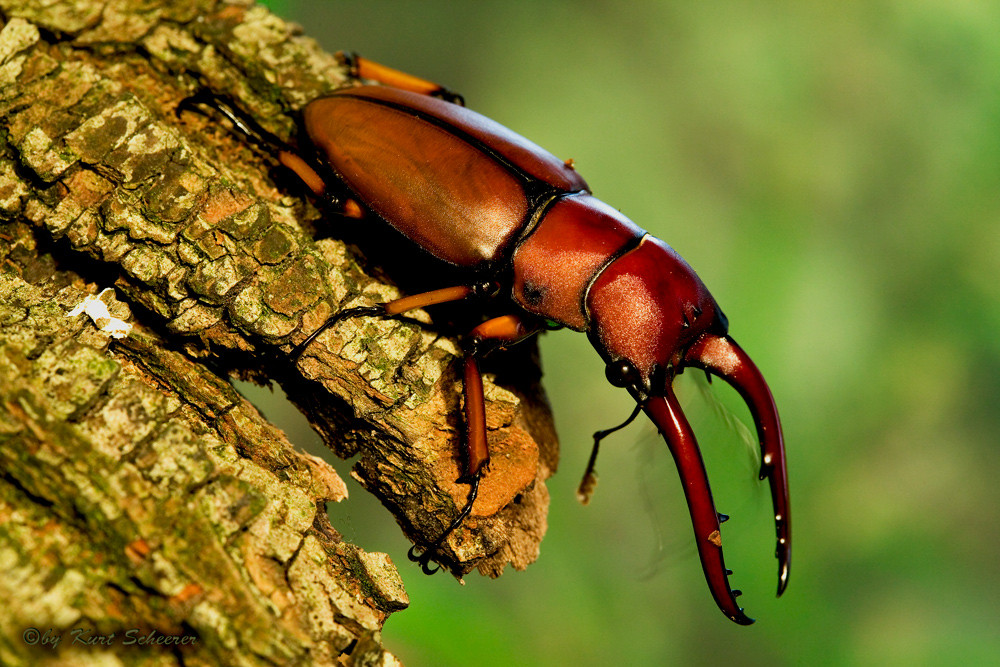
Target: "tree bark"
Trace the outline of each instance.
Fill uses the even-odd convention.
[[[367,274],[363,257],[339,239],[312,240],[311,227],[322,216],[290,175],[211,115],[174,114],[180,100],[203,87],[228,95],[279,137],[294,135],[294,110],[327,91],[352,83],[336,59],[259,6],[214,0],[0,1],[0,561],[0,664],[23,665],[116,656],[127,664],[396,664],[378,635],[386,617],[409,603],[391,559],[346,543],[328,521],[324,503],[346,497],[342,481],[327,463],[296,450],[225,379],[230,373],[279,381],[339,457],[360,456],[352,474],[387,506],[410,538],[424,545],[438,536],[464,502],[468,487],[459,483],[461,436],[459,350],[456,340],[417,322],[349,319],[321,337],[299,361],[288,353],[334,311],[394,298],[398,289]],[[504,361],[506,383],[485,382],[492,463],[471,518],[449,540],[442,558],[456,577],[475,569],[497,577],[509,562],[521,570],[535,559],[546,524],[546,480],[557,464],[557,446],[531,346]]]

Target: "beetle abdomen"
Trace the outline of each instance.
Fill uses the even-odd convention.
[[[500,257],[528,221],[534,204],[528,192],[541,179],[552,189],[586,188],[585,182],[553,156],[475,112],[442,101],[389,88],[365,87],[351,89],[311,102],[304,110],[306,132],[344,182],[373,210],[410,239],[440,259],[460,266],[477,267]]]

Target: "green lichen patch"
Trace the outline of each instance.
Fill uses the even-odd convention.
[[[252,251],[254,257],[263,264],[274,265],[281,262],[298,249],[299,245],[292,234],[286,229],[277,225],[272,225],[253,246]],[[2,192],[0,189],[0,203],[3,199]]]
[[[145,476],[155,483],[161,484],[169,480],[169,489],[185,489],[195,487],[209,478],[215,471],[215,467],[207,453],[204,438],[193,432],[184,423],[172,420],[163,430],[159,432],[137,452],[136,463],[141,465]]]
[[[270,272],[275,278],[269,282],[269,287],[264,296],[264,303],[275,312],[287,316],[293,316],[319,300],[323,295],[321,289],[303,290],[302,285],[314,285],[318,287],[323,284],[315,259],[307,255],[299,259]]]
[[[91,164],[101,164],[109,154],[119,149],[151,121],[150,113],[139,101],[129,94],[124,94],[117,101],[103,100],[101,109],[63,137],[65,142],[82,160]]]
[[[180,407],[180,402],[132,378],[119,378],[114,381],[116,386],[109,388],[110,399],[93,412],[80,426],[80,432],[106,456],[116,458],[130,455],[138,444],[148,439],[166,418]]]
[[[45,389],[47,413],[61,419],[72,420],[92,406],[98,399],[108,383],[114,379],[120,370],[119,365],[100,351],[72,340],[65,340],[46,350],[34,363],[33,372]]]
[[[7,22],[0,32],[0,85],[11,85],[21,76],[27,56],[22,53],[39,41],[40,35],[36,26],[20,18],[15,18]]]
[[[253,334],[263,337],[270,340],[281,340],[286,338],[295,331],[298,326],[298,318],[286,316],[279,313],[275,313],[263,308],[259,317],[248,325],[248,331]]]
[[[168,322],[168,328],[173,332],[191,334],[204,331],[216,325],[222,318],[223,309],[216,307],[211,307],[200,303],[194,299],[186,299],[176,306],[177,315]]]
[[[6,159],[0,159],[0,215],[5,217],[12,218],[21,211],[25,201],[30,192],[28,186],[16,174],[13,161]]]
[[[376,552],[372,553],[359,551],[357,557],[359,580],[366,584],[365,590],[377,607],[387,612],[396,611],[406,608],[409,604],[409,598],[405,591],[402,581],[390,557],[386,554]]]
[[[172,242],[177,231],[176,223],[185,222],[204,200],[210,177],[190,163],[185,148],[180,150],[167,152],[167,159],[161,164],[156,176],[148,185],[142,193],[142,212],[148,220],[148,224],[133,230],[133,238],[138,240],[149,238],[161,243]]]
[[[98,203],[105,199],[114,186],[109,181],[96,172],[81,168],[62,181],[68,191],[54,209],[53,214],[46,218],[46,223],[53,234],[58,237],[70,233],[71,226],[78,221],[80,217],[86,215],[85,219],[79,223],[73,231],[71,240],[77,248],[95,243],[97,236],[97,223],[96,210]]]
[[[268,505],[268,499],[260,493],[259,489],[247,481],[238,477],[224,475],[199,489],[191,500],[200,506],[200,514],[211,520],[211,525],[219,537],[225,539],[241,530],[257,517]]]
[[[122,259],[122,268],[132,277],[149,286],[156,286],[165,281],[168,275],[178,267],[169,253],[156,247],[144,246],[137,248]]]
[[[299,598],[301,605],[307,613],[306,617],[312,634],[332,643],[337,649],[343,649],[351,640],[350,635],[339,622],[339,618],[350,618],[363,628],[373,631],[381,627],[381,615],[361,605],[354,594],[345,590],[328,579],[315,576],[317,568],[329,567],[329,555],[320,542],[313,536],[307,536],[287,569],[287,577],[292,590]]]
[[[251,200],[247,206],[227,217],[218,221],[214,227],[219,230],[224,232],[237,241],[246,241],[259,238],[271,225],[269,209],[260,201]]]
[[[206,303],[215,304],[222,304],[235,286],[252,275],[256,269],[255,262],[244,256],[235,256],[227,254],[211,261],[200,263],[191,274],[188,283],[191,290],[202,297]]]
[[[15,56],[20,54],[39,41],[40,35],[37,27],[27,20],[16,16],[7,21],[0,32],[0,65],[5,65]]]
[[[264,310],[262,299],[262,293],[260,287],[255,284],[240,291],[236,298],[232,300],[227,309],[227,313],[235,325],[242,328],[256,330],[255,323],[262,317]]]

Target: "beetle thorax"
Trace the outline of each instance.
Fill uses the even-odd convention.
[[[530,312],[580,331],[588,328],[585,301],[586,294],[594,280],[616,256],[636,245],[644,235],[644,231],[618,212],[588,194],[582,193],[557,198],[542,214],[538,222],[517,248],[513,256],[513,299]]]

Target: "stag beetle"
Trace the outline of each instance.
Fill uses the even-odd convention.
[[[729,517],[717,513],[696,439],[673,391],[671,381],[687,367],[697,367],[730,383],[747,403],[756,426],[762,457],[760,479],[769,478],[777,532],[778,596],[787,588],[790,562],[790,517],[783,438],[775,400],[757,367],[728,334],[728,321],[694,270],[669,245],[647,233],[615,209],[597,200],[570,161],[563,161],[497,123],[465,108],[461,97],[433,83],[359,57],[341,55],[354,77],[384,83],[344,88],[308,103],[302,111],[303,127],[317,154],[312,163],[222,97],[203,93],[187,99],[182,106],[205,103],[219,110],[251,141],[272,153],[340,214],[351,218],[378,217],[436,258],[480,277],[476,282],[412,295],[378,306],[347,309],[335,315],[293,349],[295,359],[321,332],[348,316],[397,316],[409,310],[484,294],[504,300],[509,314],[489,319],[473,329],[464,359],[465,469],[461,481],[471,485],[467,503],[442,535],[422,553],[414,546],[409,555],[429,573],[428,563],[445,539],[470,514],[489,455],[479,357],[491,349],[515,344],[553,323],[585,333],[605,361],[608,381],[629,391],[638,407],[622,425],[595,434],[594,448],[580,492],[585,499],[593,482],[593,467],[600,439],[645,412],[664,436],[678,468],[693,524],[697,547],[710,591],[723,614],[741,625],[753,622],[737,604],[722,554],[720,524]]]

